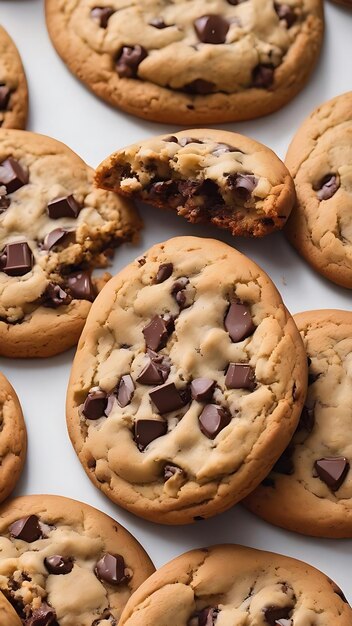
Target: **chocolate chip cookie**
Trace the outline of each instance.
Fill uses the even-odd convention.
[[[140,544],[119,524],[103,513],[85,504],[61,497],[40,495],[20,497],[0,507],[0,589],[16,612],[23,626],[116,626],[125,605],[131,595],[154,570],[152,563]]]
[[[26,457],[27,443],[26,429],[20,404],[17,396],[14,390],[4,375],[0,371],[0,503],[12,492],[21,474]]]
[[[49,33],[57,51],[73,73],[101,98],[131,114],[154,121],[186,125],[246,120],[276,111],[292,99],[307,81],[320,52],[324,26],[322,0],[291,0],[284,2],[269,0],[182,0],[173,3],[168,0],[142,0],[135,2],[120,0],[78,0],[69,4],[64,0],[46,0],[46,16]]]
[[[95,189],[93,182],[93,170],[66,146],[50,138],[23,131],[0,130],[0,354],[13,357],[47,356],[58,354],[76,343],[99,285],[90,277],[93,267],[106,265],[108,252],[122,242],[133,239],[140,228],[140,221],[131,204],[115,195]]]
[[[85,470],[93,483],[115,502],[145,519],[170,524],[188,523],[224,511],[245,496],[262,480],[286,446],[296,426],[306,393],[307,375],[306,355],[298,331],[273,284],[259,267],[231,247],[216,240],[181,236],[155,246],[112,279],[103,290],[93,305],[79,344],[70,379],[67,401],[67,420],[70,437]]]
[[[317,108],[303,124],[296,135],[287,154],[286,163],[294,179],[297,193],[297,205],[292,212],[286,228],[286,233],[290,241],[313,268],[330,280],[344,287],[352,288],[352,91],[329,101]]]
[[[257,489],[245,500],[248,508],[268,521],[283,527],[309,535],[331,537],[352,537],[352,460],[350,428],[352,411],[352,312],[333,310],[303,312],[294,316],[306,348],[309,365],[309,381],[308,394],[297,431],[290,445],[274,467],[272,472]]]
[[[113,190],[122,195],[147,202],[164,209],[171,208],[192,223],[207,222],[230,231],[233,235],[262,236],[283,227],[294,204],[295,194],[292,178],[284,165],[271,150],[253,140],[238,134],[218,130],[198,129],[158,137],[143,141],[118,151],[103,162],[97,172],[97,184],[104,189]]]
[[[11,605],[6,599],[4,595],[0,591],[0,624],[7,626],[22,626],[20,619]]]
[[[26,78],[20,57],[14,43],[6,31],[0,25],[0,127],[5,128],[25,128],[27,119],[28,107],[28,94]]]
[[[305,563],[285,556],[234,545],[219,545],[205,549],[193,550],[178,557],[160,569],[148,579],[130,599],[121,617],[120,626],[144,626],[148,624],[155,626],[245,626],[291,626],[295,625],[348,626],[352,623],[352,611],[340,589],[326,575]]]

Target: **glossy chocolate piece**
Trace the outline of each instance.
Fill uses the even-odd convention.
[[[42,531],[41,531],[39,518],[35,515],[29,515],[31,516],[24,517],[14,522],[9,526],[9,530],[11,537],[25,541],[28,543],[31,543],[41,538],[42,536]]]
[[[96,21],[101,28],[106,29],[108,25],[108,22],[110,18],[115,12],[115,10],[111,7],[94,7],[91,11],[90,15],[93,20]]]
[[[275,68],[271,65],[259,64],[254,69],[252,75],[252,79],[253,87],[267,89],[273,85],[274,81],[274,72]]]
[[[163,421],[158,420],[144,419],[140,419],[135,422],[134,433],[135,439],[139,449],[144,450],[151,442],[160,437],[166,434],[167,430],[167,423]]]
[[[228,389],[247,389],[251,391],[255,389],[256,385],[256,381],[255,374],[253,369],[250,365],[239,363],[230,363],[228,367],[225,380],[225,384]]]
[[[104,391],[100,390],[90,391],[85,401],[82,409],[82,413],[87,419],[94,420],[100,419],[102,417],[106,417],[105,412],[107,408],[108,400],[108,395]]]
[[[150,392],[149,395],[157,409],[160,414],[169,413],[182,408],[188,403],[189,399],[180,391],[176,387],[174,383],[168,383],[168,384],[158,387]]]
[[[211,400],[213,395],[214,389],[216,384],[214,380],[206,378],[200,378],[194,379],[191,383],[191,395],[193,399],[199,402],[207,402]]]
[[[202,16],[194,21],[194,27],[200,41],[204,43],[217,44],[225,43],[227,34],[229,29],[229,22],[220,15],[214,14],[210,14]]]
[[[73,562],[72,558],[67,558],[63,556],[59,555],[53,555],[44,559],[44,564],[49,574],[54,575],[65,575],[71,572],[73,568]]]
[[[13,193],[23,186],[29,182],[29,178],[28,171],[23,168],[19,162],[12,157],[7,158],[7,159],[0,163],[0,185],[5,186],[8,194]]]
[[[255,330],[255,327],[251,315],[250,307],[241,303],[232,303],[229,308],[225,317],[224,324],[226,329],[230,336],[232,341],[236,343],[242,341],[253,334]]]
[[[55,220],[61,218],[65,217],[72,218],[77,218],[80,212],[83,207],[78,204],[73,195],[58,198],[48,203],[47,208],[48,214],[50,218]]]
[[[342,485],[350,468],[350,462],[344,457],[325,457],[316,461],[314,465],[316,471],[320,479],[334,492],[338,490]]]
[[[173,270],[173,264],[171,263],[160,264],[155,280],[156,284],[159,284],[163,282],[169,278],[172,274]]]
[[[94,286],[92,282],[90,272],[86,271],[81,271],[70,275],[67,279],[67,285],[69,290],[71,294],[74,299],[93,301],[95,299],[96,293]]]
[[[123,408],[130,404],[134,394],[135,387],[133,379],[130,375],[124,375],[121,379],[119,385],[117,393],[117,401],[120,407]]]
[[[124,558],[118,554],[114,554],[106,553],[97,563],[95,569],[96,576],[102,581],[107,583],[111,585],[118,585],[126,581],[129,578],[126,574],[126,570]]]
[[[0,270],[10,276],[22,276],[28,273],[32,269],[34,262],[34,258],[31,249],[26,242],[15,242],[13,243],[7,244],[1,256],[0,265]]]
[[[231,419],[231,415],[227,410],[220,406],[213,404],[207,404],[198,418],[199,422],[200,429],[204,435],[210,439],[214,439],[219,433],[224,428],[230,423]]]
[[[118,74],[121,78],[133,78],[137,77],[139,64],[149,55],[143,46],[137,45],[134,46],[124,46],[120,52],[116,62],[116,70]]]

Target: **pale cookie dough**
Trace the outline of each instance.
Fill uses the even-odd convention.
[[[333,310],[303,312],[294,316],[306,348],[309,361],[309,382],[308,393],[298,429],[290,445],[274,467],[272,472],[257,489],[244,501],[248,508],[268,521],[288,529],[310,535],[328,537],[352,537],[352,437],[351,426],[352,404],[352,312]]]
[[[140,117],[160,122],[188,125],[246,120],[276,111],[293,98],[306,83],[319,55],[324,29],[323,8],[321,0],[287,0],[281,3],[270,0],[197,0],[101,0],[46,0],[46,16],[49,33],[56,50],[74,74],[96,94],[113,105]]]
[[[306,355],[297,329],[272,282],[258,266],[234,249],[216,240],[181,236],[155,246],[113,278],[105,287],[93,305],[80,341],[72,369],[67,398],[67,420],[70,437],[88,476],[109,498],[141,517],[166,524],[188,523],[226,510],[250,492],[262,480],[286,446],[295,429],[305,396],[307,381]]]
[[[115,191],[124,196],[144,201],[164,209],[172,209],[192,223],[209,222],[218,227],[228,229],[233,235],[262,236],[283,227],[292,209],[295,198],[294,184],[286,167],[272,151],[261,144],[244,136],[230,132],[205,129],[194,129],[170,135],[164,135],[134,144],[113,154],[103,162],[97,171],[97,185],[105,189]]]
[[[25,128],[27,119],[28,109],[28,96],[27,83],[22,63],[18,52],[14,43],[6,31],[0,25],[0,127],[5,128]]]
[[[21,474],[26,457],[27,445],[27,437],[25,424],[20,404],[17,396],[14,390],[4,375],[0,371],[0,503],[12,492]]]
[[[23,626],[117,626],[122,611],[131,594],[155,571],[152,563],[140,544],[119,524],[103,513],[83,503],[57,496],[38,495],[18,498],[0,507],[0,589],[15,610]]]
[[[123,242],[132,240],[137,236],[141,223],[132,205],[115,194],[97,190],[93,183],[93,170],[65,145],[51,138],[22,131],[0,130],[0,355],[15,357],[50,356],[63,351],[76,343],[97,290],[106,282],[105,277],[94,284],[90,275],[93,268],[106,265],[111,249]]]
[[[352,626],[352,611],[340,589],[326,575],[305,563],[285,556],[234,545],[219,545],[205,549],[193,550],[178,557],[160,569],[148,579],[130,599],[122,615],[119,626],[333,626]]]
[[[316,109],[300,128],[289,148],[286,160],[286,164],[294,179],[297,193],[297,204],[291,215],[286,228],[286,233],[289,240],[314,269],[330,280],[344,287],[352,288],[352,91],[325,103]]]

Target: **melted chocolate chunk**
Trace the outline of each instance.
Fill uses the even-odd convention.
[[[332,174],[327,174],[321,181],[316,189],[318,198],[320,201],[329,199],[336,193],[340,186],[340,179],[338,175]]]
[[[167,137],[166,137],[162,140],[165,142],[179,143],[178,142],[178,138],[176,136],[172,135]]]
[[[186,296],[185,289],[187,285],[188,283],[189,285],[189,279],[186,277],[181,277],[174,283],[171,292],[174,297],[180,308],[181,309],[186,308]]]
[[[282,20],[286,22],[287,28],[289,28],[294,24],[296,20],[296,16],[294,12],[293,8],[286,4],[276,3],[274,3],[274,7],[277,14],[280,20]]]
[[[26,274],[32,269],[34,262],[33,254],[27,242],[17,242],[13,243],[7,244],[1,256],[0,263],[0,270],[10,276],[21,276]]]
[[[255,390],[256,384],[256,380],[254,371],[252,367],[248,365],[240,363],[230,363],[228,367],[225,382],[226,387],[230,389],[247,389],[251,391]]]
[[[159,385],[164,383],[167,379],[170,372],[170,361],[167,357],[159,359],[157,354],[155,359],[149,355],[149,361],[143,369],[136,380],[138,383],[146,385]]]
[[[10,534],[13,538],[18,539],[31,543],[41,538],[42,536],[42,532],[40,526],[39,518],[35,515],[31,515],[20,519],[14,522],[9,526],[9,530]]]
[[[73,218],[77,218],[80,212],[83,207],[78,204],[73,195],[58,198],[48,203],[47,208],[48,214],[50,218],[55,220],[61,218],[66,217]]]
[[[96,294],[95,289],[92,282],[90,273],[87,271],[81,271],[70,275],[67,279],[67,285],[69,290],[71,294],[74,299],[83,300],[87,300],[92,302],[95,298]]]
[[[90,14],[92,19],[97,22],[100,27],[106,29],[110,18],[115,12],[115,10],[111,7],[95,7],[91,10],[91,14]]]
[[[44,559],[44,564],[49,574],[56,575],[65,575],[71,572],[73,568],[73,562],[72,558],[67,558],[60,555],[53,555]]]
[[[95,573],[98,578],[103,581],[111,585],[116,585],[120,584],[124,582],[129,578],[126,572],[125,562],[123,557],[118,554],[114,554],[106,553],[97,563],[95,569]]]
[[[120,52],[116,62],[116,70],[119,76],[123,78],[133,78],[137,77],[138,72],[138,68],[140,64],[148,55],[147,51],[143,47],[139,45],[132,46],[124,46]]]
[[[207,81],[203,79],[196,79],[191,82],[187,84],[183,87],[183,90],[191,94],[205,95],[210,94],[214,92],[215,85],[213,82]]]
[[[9,103],[10,95],[11,94],[10,90],[7,86],[2,84],[1,86],[0,84],[0,111],[6,111]]]
[[[149,21],[149,25],[150,25],[158,29],[163,29],[168,27],[172,25],[167,25],[162,18],[156,17]]]
[[[235,191],[236,195],[240,197],[241,200],[245,201],[249,200],[258,182],[255,176],[250,174],[233,174],[228,176],[227,182],[230,189]]]
[[[212,399],[215,386],[215,381],[211,379],[205,378],[194,379],[191,383],[191,394],[193,399],[199,402],[208,402]]]
[[[213,150],[212,154],[217,157],[230,152],[238,152],[242,153],[242,152],[239,148],[230,146],[230,145],[223,143],[218,143],[216,148]]]
[[[178,193],[177,185],[175,181],[171,180],[164,181],[159,181],[151,184],[148,190],[148,194],[152,199],[162,197],[169,197]]]
[[[302,410],[298,429],[300,430],[304,429],[305,430],[309,433],[311,433],[314,427],[315,423],[315,418],[314,409],[311,409],[305,406],[304,406]]]
[[[323,458],[316,461],[314,465],[316,471],[320,479],[334,492],[338,490],[342,485],[350,468],[349,461],[344,457],[332,457],[328,458]]]
[[[56,614],[54,610],[44,601],[39,608],[34,610],[30,618],[25,622],[25,626],[58,626],[56,619]]]
[[[140,419],[135,422],[134,431],[134,437],[139,449],[142,451],[153,441],[158,438],[166,434],[167,430],[167,423],[163,421],[146,419]]]
[[[10,198],[8,198],[6,194],[6,190],[5,186],[1,186],[0,189],[0,214],[6,211],[10,205],[11,203]]]
[[[155,280],[156,284],[158,284],[162,283],[166,280],[172,275],[173,269],[173,264],[171,263],[160,264]]]
[[[189,401],[187,394],[177,389],[174,383],[168,383],[149,392],[150,397],[160,414],[168,413],[184,407]]]
[[[199,18],[194,21],[194,27],[200,41],[204,43],[219,44],[225,43],[227,34],[229,29],[229,22],[220,15],[212,14],[210,15],[205,15]]]
[[[170,317],[166,319],[165,316],[163,317],[156,315],[147,326],[144,327],[142,331],[144,336],[147,348],[149,348],[154,351],[157,351],[165,347],[168,338],[171,333],[174,329],[173,322]]]
[[[294,472],[294,466],[292,456],[294,451],[293,447],[289,446],[284,452],[278,460],[274,466],[272,471],[280,474],[287,475],[292,475]]]
[[[29,179],[28,171],[23,168],[20,163],[11,157],[0,163],[0,185],[5,186],[8,194],[12,193],[28,183]]]
[[[49,251],[55,246],[60,243],[62,244],[67,235],[71,234],[74,232],[63,228],[57,228],[52,231],[45,236],[43,244],[43,249]]]
[[[105,412],[107,408],[108,400],[108,396],[104,391],[100,390],[96,390],[89,393],[85,401],[82,409],[82,413],[87,419],[92,420],[96,420],[106,416]]]
[[[220,406],[213,404],[207,404],[198,418],[199,422],[200,429],[205,436],[211,439],[213,439],[218,435],[220,431],[228,425],[231,421],[231,415],[227,410]]]
[[[43,299],[44,297],[43,305],[47,307],[54,308],[64,305],[68,305],[72,300],[71,296],[63,290],[60,286],[53,283],[49,283],[44,293]]]
[[[188,622],[188,626],[215,626],[218,615],[220,611],[219,609],[211,607],[206,607],[192,616]],[[203,520],[204,518],[197,516],[194,520]]]
[[[265,88],[263,89],[269,88],[273,85],[274,79],[274,69],[275,69],[272,65],[258,64],[254,69],[252,75],[252,81],[253,87],[260,88]]]
[[[275,626],[279,620],[285,619],[289,619],[289,617],[293,607],[292,606],[288,607],[280,607],[272,605],[264,609],[264,616],[267,623],[271,626]]]
[[[183,474],[183,470],[180,468],[176,466],[172,465],[166,465],[164,468],[164,480],[166,481],[173,477],[174,475],[179,474]]]
[[[188,145],[193,143],[198,144],[202,144],[204,143],[203,140],[191,137],[184,136],[179,138],[178,142],[181,147],[184,147]]]
[[[135,386],[132,377],[129,375],[124,375],[121,379],[119,385],[117,393],[117,401],[121,408],[123,408],[130,404],[134,394]]]
[[[245,339],[254,333],[255,329],[251,315],[250,307],[241,303],[232,303],[229,308],[224,321],[225,328],[229,334],[232,341],[236,343]]]

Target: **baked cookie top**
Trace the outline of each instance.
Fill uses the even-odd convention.
[[[57,496],[38,495],[21,497],[9,502],[0,508],[0,589],[14,608],[23,624],[33,626],[116,626],[128,598],[154,570],[152,563],[141,546],[123,527],[103,513],[85,504]]]
[[[16,394],[14,390],[4,375],[0,371],[0,501],[3,501],[9,494],[15,486],[20,476],[26,456],[27,440],[26,429],[20,404]]]
[[[145,118],[184,124],[252,118],[279,108],[292,97],[304,83],[318,55],[323,33],[323,14],[321,0],[289,0],[283,3],[270,0],[209,0],[205,3],[201,0],[142,0],[138,2],[122,0],[76,0],[68,4],[63,0],[46,0],[46,15],[50,35],[57,50],[69,67],[100,96],[130,112]],[[291,80],[295,71],[295,81]]]
[[[2,593],[0,593],[0,623],[9,626],[22,626],[22,622],[13,608]]]
[[[144,583],[129,601],[122,615],[120,626],[143,626],[147,624],[158,626],[238,626],[246,624],[258,626],[291,626],[295,624],[325,626],[351,626],[352,612],[341,590],[324,574],[303,562],[276,554],[233,545],[220,545],[201,550],[194,550],[178,557],[160,569]]]
[[[256,141],[235,133],[209,129],[194,129],[173,134],[163,135],[134,144],[113,154],[100,165],[97,171],[97,184],[106,190],[113,190],[123,195],[148,202],[161,208],[171,208],[191,222],[209,222],[218,227],[228,229],[233,235],[262,236],[283,227],[294,204],[295,192],[292,179],[286,167],[272,151]]]
[[[298,429],[289,447],[274,467],[272,473],[246,500],[246,506],[272,523],[306,534],[331,537],[352,537],[352,436],[350,432],[352,409],[352,312],[336,310],[323,310],[306,312],[295,315],[294,319],[300,331],[307,352],[309,364],[309,382],[308,393]]]
[[[329,101],[317,108],[303,124],[296,135],[288,151],[286,163],[294,179],[297,193],[297,205],[292,213],[286,229],[286,233],[290,241],[315,269],[329,279],[342,286],[352,288],[352,91]]]
[[[67,397],[67,417],[70,436],[82,463],[92,481],[112,499],[142,517],[164,523],[186,523],[215,514],[230,507],[258,484],[283,450],[295,428],[306,391],[306,358],[299,334],[275,287],[261,269],[234,249],[216,240],[187,237],[179,237],[154,246],[145,255],[128,266],[107,284],[93,306],[78,347],[72,370]]]
[[[26,124],[28,107],[28,97],[27,84],[23,66],[18,52],[14,43],[6,31],[0,25],[0,127],[5,128],[24,128]]]

